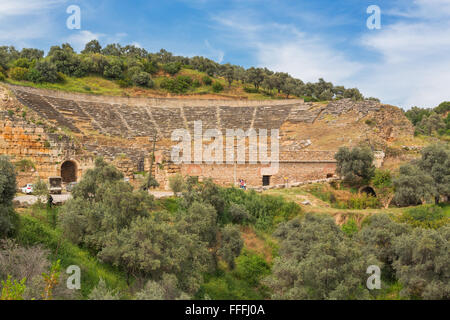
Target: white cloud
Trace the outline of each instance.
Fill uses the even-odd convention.
[[[87,43],[92,40],[98,40],[103,36],[105,35],[102,34],[94,33],[88,30],[82,30],[80,31],[75,33],[70,36],[66,39],[63,39],[63,42],[67,42],[71,44],[73,48],[77,51],[80,51],[84,49],[86,43]]]
[[[361,58],[352,59],[334,45],[337,40],[323,34],[319,35],[302,32],[294,26],[277,24],[250,18],[244,14],[236,13],[213,17],[224,29],[224,34],[240,46],[246,45],[251,50],[255,50],[255,55],[259,65],[277,71],[287,72],[305,81],[316,81],[321,77],[336,84],[359,88],[364,95],[378,97],[384,102],[406,108],[414,106],[429,107],[435,106],[445,100],[450,100],[450,16],[450,0],[416,0],[405,10],[391,10],[389,14],[408,16],[408,18],[399,18],[394,24],[382,25],[382,29],[374,31],[367,30],[364,35],[349,44],[373,57],[368,61]]]
[[[381,97],[387,102],[407,108],[415,105],[423,107],[433,107],[445,100],[450,100],[450,38],[450,0],[416,0],[414,8],[410,9],[416,19],[399,22],[386,26],[377,32],[369,32],[361,38],[361,45],[379,55],[379,62],[368,65],[365,73],[359,76],[360,87],[372,95]],[[446,17],[446,19],[428,20],[433,16]]]
[[[304,36],[293,36],[290,41],[268,43],[263,41],[258,43],[257,59],[261,67],[266,67],[272,70],[286,72],[305,81],[316,82],[319,78],[323,78],[336,84],[345,82],[359,72],[363,66],[359,63],[348,60],[345,56],[323,43],[320,39]]]
[[[206,41],[205,39],[205,45],[208,50],[208,52],[207,56],[208,56],[219,63],[220,63],[223,61],[225,53],[221,50],[213,48],[207,39]]]
[[[67,2],[67,0],[2,0],[0,3],[0,16],[10,16],[29,15],[38,14],[44,10],[46,10],[54,6]]]

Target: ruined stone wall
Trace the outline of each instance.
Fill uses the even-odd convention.
[[[215,182],[222,185],[233,185],[235,181],[242,179],[246,180],[248,186],[260,186],[263,184],[262,180],[264,175],[270,175],[270,185],[286,183],[286,181],[291,183],[309,180],[323,179],[329,177],[334,174],[336,167],[336,163],[332,161],[326,162],[322,161],[310,162],[307,161],[303,162],[285,162],[279,163],[278,171],[268,165],[254,164],[223,164],[219,165],[197,164],[182,165],[180,172],[183,175],[198,176],[200,180],[212,177]]]

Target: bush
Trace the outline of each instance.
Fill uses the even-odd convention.
[[[163,70],[171,75],[175,75],[177,73],[181,70],[181,63],[179,62],[172,62],[163,65]]]
[[[139,86],[148,87],[153,87],[154,84],[149,74],[145,72],[138,72],[133,75],[131,79],[134,84]]]
[[[42,81],[47,82],[53,83],[60,82],[63,80],[62,76],[58,74],[57,68],[56,65],[47,60],[42,60],[36,63],[35,69],[40,73],[42,77]]]
[[[350,219],[342,225],[342,231],[350,237],[352,237],[356,234],[357,234],[359,230],[356,221],[352,218]]]
[[[373,185],[378,188],[388,187],[392,185],[392,179],[391,174],[389,170],[385,170],[375,169],[374,177],[371,179]]]
[[[223,91],[224,88],[222,84],[221,83],[216,81],[216,83],[215,81],[212,87],[213,91],[213,92],[218,93],[222,91]]]
[[[212,83],[212,79],[208,76],[204,76],[202,79],[203,84],[207,86],[211,85]]]
[[[26,68],[26,69],[30,68],[31,64],[31,61],[26,58],[21,58],[14,61],[13,66],[16,67]]]
[[[363,193],[363,194],[353,197],[346,201],[338,201],[338,205],[336,205],[340,208],[357,209],[378,208],[380,207],[380,203],[378,199],[376,197],[370,196],[367,195]]]
[[[440,207],[436,205],[422,205],[424,206],[415,207],[407,210],[400,216],[395,219],[399,222],[410,224],[414,227],[427,228],[437,229],[449,223],[450,221],[450,217],[445,214],[444,210]]]
[[[18,226],[18,217],[14,211],[12,205],[12,201],[15,195],[16,191],[16,176],[14,167],[7,157],[3,156],[0,156],[0,238],[13,235],[16,231]]]
[[[336,172],[347,182],[353,184],[363,183],[369,181],[373,177],[375,168],[373,164],[374,157],[372,151],[367,148],[362,148],[356,147],[350,150],[346,147],[341,147],[337,153],[336,152],[335,158],[337,161],[337,165]]]
[[[252,87],[244,87],[244,91],[247,93],[259,93],[259,89]]]
[[[31,171],[29,170],[34,169],[35,169],[35,164],[29,159],[24,159],[17,161],[15,164],[16,169],[21,172]]]
[[[223,189],[221,198],[222,197],[230,206],[232,203],[243,206],[250,216],[251,221],[254,221],[256,228],[262,230],[270,230],[277,224],[281,222],[287,221],[292,218],[301,213],[301,209],[299,205],[293,202],[286,202],[280,195],[279,197],[267,195],[259,195],[253,189],[249,192],[244,192],[242,189],[232,188]]]
[[[306,214],[303,219],[296,218],[279,226],[274,235],[280,240],[280,256],[274,260],[273,273],[264,282],[272,291],[272,299],[287,299],[291,300],[308,299],[320,300],[325,299],[368,299],[369,293],[365,285],[367,266],[378,263],[374,256],[366,254],[361,245],[348,238],[336,224],[333,218],[327,215],[320,215]]]
[[[403,287],[401,294],[412,298],[431,299],[441,299],[446,300],[450,299],[449,281],[450,267],[450,254],[448,246],[448,239],[450,239],[450,226],[445,226],[436,230],[430,229],[416,228],[410,233],[399,236],[394,243],[394,251],[398,258],[394,261],[394,267],[396,270],[396,275]]]
[[[81,286],[81,293],[85,298],[96,285],[101,277],[110,285],[116,288],[126,288],[126,279],[125,275],[112,266],[102,263],[86,249],[83,249],[71,243],[64,237],[59,229],[55,230],[40,220],[26,215],[21,215],[20,228],[17,237],[18,242],[22,245],[27,246],[42,244],[46,249],[50,250],[50,257],[52,261],[56,261],[57,259],[61,259],[61,265],[64,269],[71,265],[78,265],[82,269]],[[57,252],[57,256],[54,254]]]
[[[43,82],[43,78],[41,73],[37,70],[34,67],[32,70],[31,68],[27,74],[27,80],[35,83],[39,83]]]
[[[178,174],[169,177],[169,186],[172,191],[176,194],[183,191],[185,188],[185,183],[184,179],[182,175],[178,173]]]
[[[174,79],[170,78],[166,78],[161,81],[160,87],[174,93],[183,93],[187,92],[190,87],[192,83],[192,79],[190,77],[186,76],[178,76],[178,77]]]
[[[9,76],[14,80],[21,81],[28,79],[27,78],[28,69],[21,67],[13,67],[15,68],[11,68],[9,72]]]
[[[228,210],[232,222],[236,224],[239,224],[247,222],[250,218],[249,214],[244,206],[233,203],[232,203],[229,209]]]
[[[200,81],[197,79],[195,79],[192,84],[193,87],[195,88],[199,88],[201,85]]]
[[[6,78],[4,74],[0,72],[0,81],[4,81]]]
[[[130,87],[134,84],[133,83],[130,79],[126,78],[125,79],[121,79],[116,81],[116,83],[120,86],[118,87],[125,88]]]
[[[245,281],[250,285],[254,287],[259,286],[262,279],[270,274],[270,267],[263,257],[257,254],[248,251],[244,251],[236,260],[236,266],[235,273],[237,277]]]

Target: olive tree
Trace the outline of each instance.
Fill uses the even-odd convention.
[[[10,162],[8,158],[4,156],[0,156],[0,238],[13,235],[17,228],[18,222],[18,217],[14,211],[12,205],[12,201],[15,195],[16,191],[16,177],[14,165]]]
[[[274,234],[280,241],[280,257],[274,260],[273,273],[264,281],[273,291],[272,298],[277,299],[364,299],[369,298],[369,293],[365,286],[367,266],[379,264],[374,256],[363,251],[360,245],[347,238],[330,216],[308,214],[303,218],[296,218],[280,226]]]
[[[393,246],[395,254],[399,257],[394,262],[397,277],[403,286],[402,295],[407,295],[411,297],[427,299],[450,299],[450,249],[449,245],[450,237],[450,226],[447,225],[436,230],[432,229],[415,228],[412,233],[404,234],[396,239]]]
[[[370,180],[373,176],[375,171],[375,167],[373,163],[374,157],[372,152],[369,148],[361,147],[356,147],[350,150],[349,148],[345,147],[341,147],[337,153],[336,152],[335,158],[337,161],[337,166],[336,171],[345,181],[349,183],[356,184],[366,182]]]

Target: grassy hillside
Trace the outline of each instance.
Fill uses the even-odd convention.
[[[100,76],[72,77],[65,75],[62,76],[65,81],[54,83],[45,82],[41,83],[36,83],[29,81],[19,81],[8,78],[5,80],[7,83],[44,89],[52,89],[64,91],[90,94],[103,95],[137,97],[190,97],[195,98],[236,99],[266,100],[269,99],[285,99],[286,95],[273,90],[261,89],[257,90],[248,84],[244,84],[240,81],[234,80],[230,87],[224,78],[220,77],[216,78],[210,77],[212,84],[208,85],[203,82],[203,78],[208,77],[206,73],[187,68],[182,68],[176,75],[172,76],[162,71],[152,77],[154,84],[154,88],[148,88],[130,85],[125,87],[120,81],[110,80]],[[192,80],[192,84],[188,87],[184,93],[176,93],[161,87],[162,82],[167,79],[172,79],[176,80],[179,77],[188,77]],[[214,83],[220,83],[223,89],[216,93],[213,87]],[[295,95],[288,98],[298,98]]]

